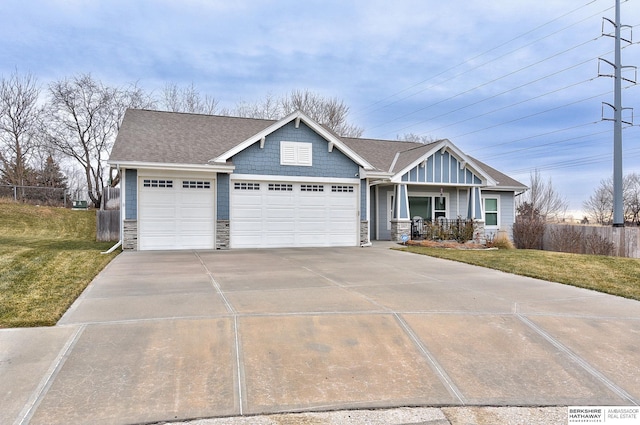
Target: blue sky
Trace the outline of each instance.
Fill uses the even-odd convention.
[[[598,56],[613,61],[613,38],[601,36],[602,17],[614,18],[614,0],[491,0],[302,1],[194,0],[157,1],[1,0],[0,5],[0,74],[6,76],[15,70],[34,73],[43,87],[55,79],[86,72],[108,84],[121,85],[135,82],[146,90],[159,92],[166,83],[196,86],[201,93],[216,97],[222,107],[232,108],[240,101],[254,102],[268,95],[280,96],[294,89],[308,89],[328,97],[338,97],[351,107],[350,121],[366,129],[364,137],[394,139],[405,132],[448,139],[470,154],[527,184],[531,170],[538,169],[570,203],[570,209],[578,211],[601,180],[612,175],[612,122],[602,121],[602,102],[613,103],[613,79],[598,76]],[[640,116],[633,127],[624,130],[624,173],[640,172]],[[622,0],[622,23],[635,26],[637,43],[640,39],[640,0]],[[640,114],[640,89],[637,85],[623,90],[623,104]],[[640,66],[640,45],[623,48],[623,64]],[[602,65],[601,72],[610,74],[611,70]]]

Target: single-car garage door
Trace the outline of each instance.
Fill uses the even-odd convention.
[[[339,183],[302,183],[251,181],[236,181],[231,186],[230,230],[231,248],[305,247],[330,246],[356,246],[359,240],[358,185]]]
[[[154,178],[140,177],[139,182],[138,216],[139,236],[139,250],[205,249],[214,249],[214,201],[213,180],[204,180],[181,178]]]

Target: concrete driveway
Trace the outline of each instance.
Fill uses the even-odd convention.
[[[389,243],[367,248],[285,249],[209,252],[127,252],[118,256],[92,283],[54,328],[0,330],[0,424],[125,424],[266,413],[406,406],[485,406],[639,405],[640,399],[640,303],[590,291],[388,249]]]

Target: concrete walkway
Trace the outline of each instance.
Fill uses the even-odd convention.
[[[119,255],[91,284],[54,328],[0,330],[0,424],[133,424],[217,417],[351,409],[393,408],[404,406],[436,406],[434,418],[413,423],[448,424],[466,423],[479,410],[468,406],[534,406],[520,412],[545,411],[556,415],[564,409],[536,409],[540,406],[595,405],[638,405],[640,399],[640,302],[466,265],[390,250],[387,243],[368,248],[286,249],[209,252],[129,252]]]

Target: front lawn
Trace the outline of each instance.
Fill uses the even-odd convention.
[[[533,250],[463,250],[407,246],[403,251],[411,252],[490,268],[506,272],[589,289],[633,299],[640,300],[640,259],[635,259],[589,255],[585,255]]]
[[[118,251],[108,255],[102,255],[113,243],[95,243],[95,211],[73,211],[61,208],[32,206],[0,199],[0,327],[53,326],[95,276],[116,256]]]

